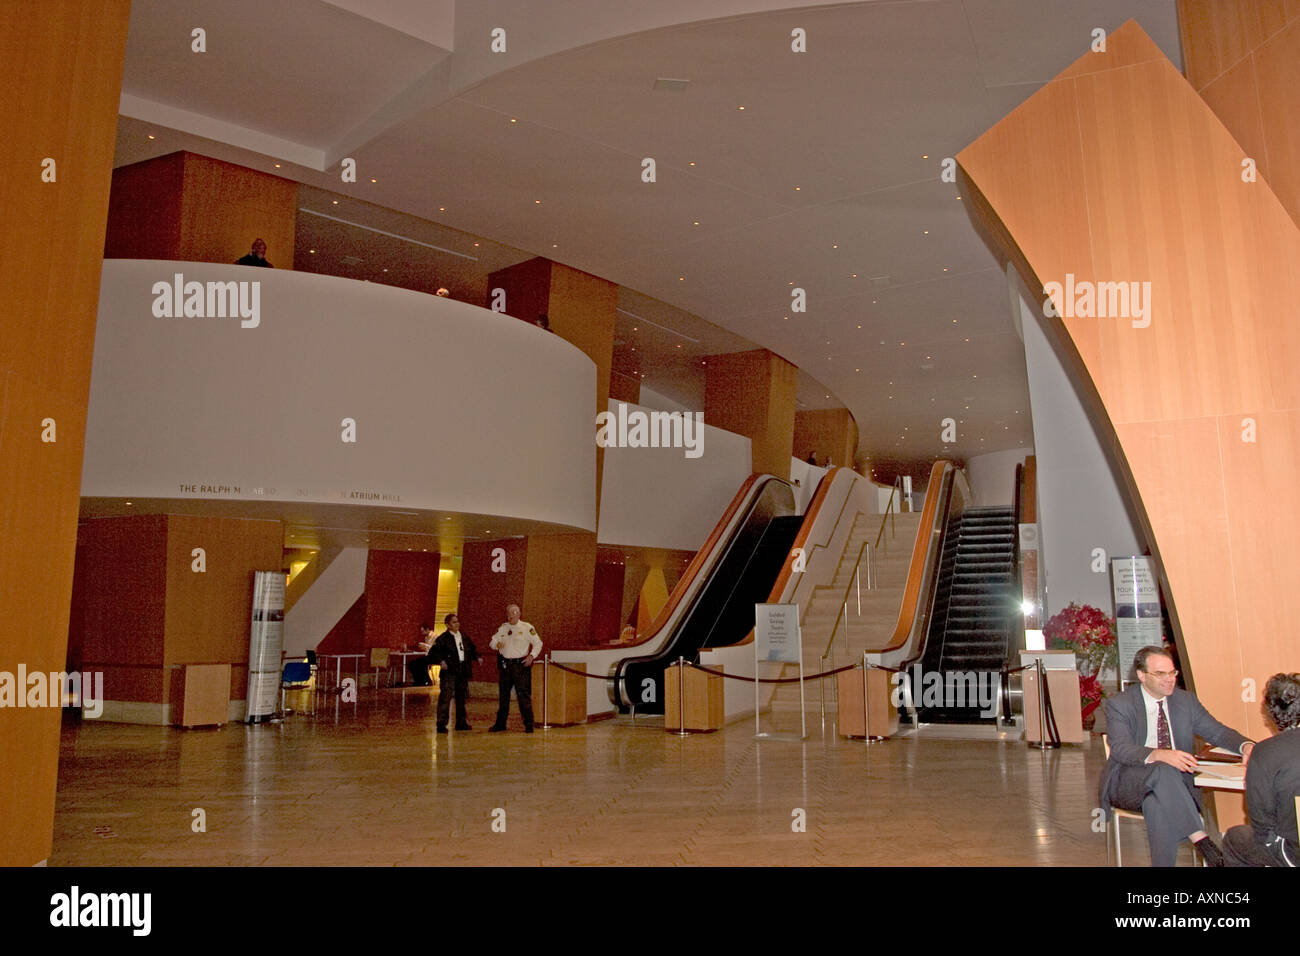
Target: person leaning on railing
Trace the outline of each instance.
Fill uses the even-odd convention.
[[[1300,673],[1280,673],[1272,676],[1266,684],[1262,708],[1266,720],[1276,731],[1275,735],[1259,743],[1253,750],[1246,774],[1246,805],[1250,824],[1231,827],[1224,836],[1229,866],[1296,866],[1300,858],[1300,839],[1297,832],[1296,799],[1300,794]]]

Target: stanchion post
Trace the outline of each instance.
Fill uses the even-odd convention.
[[[684,658],[679,656],[678,662],[679,672],[679,725],[678,736],[684,737],[688,735],[684,723]]]
[[[870,743],[867,694],[867,670],[868,664],[867,657],[867,653],[864,649],[862,661],[862,676],[861,680],[862,684],[864,728],[864,743]]]
[[[1059,743],[1049,742],[1047,736],[1046,710],[1047,706],[1046,673],[1043,659],[1040,655],[1036,660],[1036,671],[1038,706],[1040,736],[1038,742],[1029,744],[1032,748],[1042,750],[1059,748]]]
[[[549,651],[543,659],[543,716],[542,729],[546,730],[550,729],[548,710],[549,700],[548,685],[549,663],[550,656]]]

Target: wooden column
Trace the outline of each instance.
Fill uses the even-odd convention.
[[[5,637],[0,643],[0,670],[16,674],[19,662],[32,671],[61,671],[65,662],[87,402],[109,188],[129,10],[129,0],[70,0],[39,9],[9,10],[0,18],[6,171],[0,190],[6,225],[0,231],[3,327],[0,337],[0,579],[0,607],[5,608]],[[0,715],[0,865],[27,867],[50,856],[59,742],[60,709],[6,708]]]
[[[797,379],[795,366],[766,349],[710,356],[706,359],[705,423],[750,437],[752,449],[752,470],[756,473],[769,473],[788,479],[794,442]]]
[[[1300,613],[1300,555],[1292,541],[1300,516],[1293,478],[1300,466],[1300,330],[1293,307],[1300,298],[1300,231],[1266,181],[1242,181],[1244,151],[1192,87],[1132,20],[1109,35],[1106,54],[1087,54],[958,155],[972,211],[1000,250],[1013,259],[1031,289],[1053,282],[1148,282],[1145,317],[1086,317],[1061,289],[1047,330],[1134,497],[1155,556],[1189,682],[1215,717],[1257,738],[1265,733],[1257,697],[1242,691],[1278,672],[1295,670],[1293,622]]]
[[[847,408],[828,409],[796,410],[794,418],[792,457],[805,461],[813,451],[817,454],[819,464],[824,464],[829,457],[837,466],[854,467],[859,435],[857,423]]]
[[[246,690],[250,615],[254,570],[279,570],[283,551],[283,530],[280,521],[169,515],[145,515],[99,518],[84,522],[79,535],[75,586],[81,618],[71,628],[82,635],[78,657],[69,661],[76,668],[104,672],[105,720],[163,724],[175,717],[174,706],[183,696],[183,665],[197,663],[226,663],[231,669],[229,700],[244,700]]]
[[[104,250],[104,258],[138,258],[231,263],[249,252],[254,238],[262,238],[268,245],[266,256],[275,268],[293,269],[298,185],[292,181],[234,164],[183,151],[114,169],[108,227]]]

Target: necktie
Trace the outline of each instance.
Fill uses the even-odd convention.
[[[1164,709],[1164,700],[1157,702],[1158,713],[1157,720],[1157,747],[1160,749],[1172,749],[1172,742],[1170,728]]]

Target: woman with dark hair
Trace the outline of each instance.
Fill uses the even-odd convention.
[[[1232,827],[1225,836],[1228,864],[1238,866],[1296,866],[1300,858],[1300,840],[1297,833],[1296,798],[1300,793],[1300,673],[1279,673],[1270,678],[1265,688],[1262,708],[1267,722],[1276,730],[1275,735],[1258,743],[1250,755],[1246,776],[1246,803],[1250,824]]]

